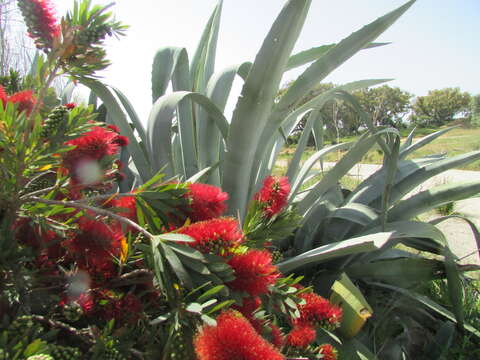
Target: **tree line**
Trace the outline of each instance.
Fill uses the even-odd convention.
[[[467,126],[480,126],[480,94],[472,95],[467,92],[463,92],[458,88],[448,88],[431,90],[425,96],[416,96],[397,87],[387,85],[359,90],[351,93],[366,112],[371,114],[373,122],[376,126],[389,126],[397,128],[403,128],[412,126],[425,127],[438,127],[451,123],[456,120],[460,120]],[[340,100],[331,100],[325,104],[321,111],[321,116],[324,122],[328,136],[333,139],[343,136],[357,135],[365,127],[357,112],[348,101]],[[332,83],[321,83],[305,97],[299,105],[303,104],[318,95],[338,86]],[[294,132],[300,132],[304,127],[306,120],[306,115],[299,123]],[[279,96],[288,89],[289,83],[282,88]]]

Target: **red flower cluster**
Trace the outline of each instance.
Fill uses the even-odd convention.
[[[337,360],[337,352],[335,348],[332,345],[328,344],[324,344],[319,347],[319,354],[323,355],[321,359],[326,360]]]
[[[290,185],[286,176],[280,177],[268,176],[264,181],[263,186],[260,190],[253,198],[260,203],[262,207],[264,214],[268,219],[279,213],[284,209],[287,204],[288,196],[290,192]]]
[[[87,271],[91,276],[102,280],[110,278],[115,275],[115,266],[113,262],[113,256],[118,257],[121,252],[121,243],[123,236],[120,226],[117,224],[110,226],[102,222],[83,217],[79,222],[79,234],[66,241],[66,246],[70,254],[76,261],[80,269]]]
[[[248,321],[240,313],[231,310],[221,314],[217,319],[217,326],[204,326],[194,340],[194,344],[198,360],[257,360],[261,359],[276,360],[281,360],[285,358],[270,344],[259,335]]]
[[[33,109],[36,103],[36,100],[31,90],[27,90],[16,93],[10,96],[7,95],[4,88],[0,84],[0,101],[5,108],[7,102],[17,104],[17,108],[18,112],[26,111],[27,115],[29,115]]]
[[[106,156],[111,156],[117,154],[121,147],[128,145],[128,139],[117,132],[118,128],[111,126],[107,128],[96,126],[86,133],[79,137],[67,142],[66,145],[73,145],[77,148],[67,151],[63,157],[63,163],[65,167],[70,173],[75,184],[81,183],[98,182],[102,179],[94,176],[92,180],[87,181],[88,174],[83,173],[89,171],[88,165],[93,164],[100,168],[99,161]]]
[[[138,222],[136,208],[136,196],[123,196],[116,198],[112,199],[103,205],[107,207],[118,208],[122,209],[117,214],[124,217],[129,219],[137,223]],[[139,232],[135,228],[128,226],[127,231],[134,233]]]
[[[202,252],[225,256],[231,254],[232,250],[239,246],[244,240],[243,236],[238,223],[234,218],[224,217],[226,218],[217,218],[205,221],[198,222],[179,229],[179,233],[187,235],[195,239],[195,241],[187,244]]]
[[[244,291],[253,297],[268,293],[268,286],[274,284],[276,280],[280,275],[275,265],[272,265],[272,258],[270,253],[265,250],[251,250],[246,253],[241,255],[234,255],[227,263],[233,268],[236,279],[226,284],[231,288],[238,291]]]
[[[314,328],[308,325],[300,325],[294,327],[287,336],[286,342],[289,346],[297,348],[305,348],[315,340],[316,336],[316,332]]]
[[[332,304],[326,299],[314,293],[310,292],[311,293],[304,293],[300,294],[300,297],[305,300],[305,304],[299,306],[300,316],[299,318],[294,320],[294,325],[308,325],[314,327],[325,327],[332,330],[338,327],[341,322],[343,313],[341,308]]]
[[[93,314],[101,317],[108,321],[114,318],[118,325],[131,324],[137,321],[140,317],[143,310],[143,305],[139,298],[132,293],[128,293],[124,295],[120,295],[108,290],[100,290],[95,296],[95,308]]]
[[[221,191],[221,189],[215,186],[201,183],[193,183],[188,185],[189,191],[186,195],[191,201],[190,206],[190,210],[188,211],[188,215],[192,221],[202,221],[207,220],[221,216],[225,211],[227,207],[224,201],[228,200],[228,194]]]
[[[60,35],[60,27],[55,16],[52,3],[48,0],[19,0],[18,5],[21,11],[28,29],[29,36],[33,38],[37,46],[42,49],[45,48],[51,48],[53,44],[53,39]]]

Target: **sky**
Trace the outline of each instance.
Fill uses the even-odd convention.
[[[480,93],[480,45],[478,39],[480,32],[480,0],[418,0],[402,17],[375,41],[392,43],[386,46],[361,51],[333,72],[324,80],[340,84],[362,79],[381,78],[394,78],[388,85],[397,86],[415,95],[426,95],[429,90],[455,86],[474,95]],[[130,26],[126,38],[108,40],[108,53],[113,65],[102,73],[105,82],[118,88],[124,92],[142,117],[147,116],[151,105],[150,78],[151,66],[155,52],[163,46],[185,47],[191,58],[207,21],[218,0],[178,0],[174,1],[158,0],[117,0],[113,10],[117,19]],[[217,51],[216,69],[253,60],[272,24],[285,2],[281,0],[224,0]],[[339,41],[368,23],[405,3],[405,0],[313,0],[303,29],[293,53],[314,47]],[[69,7],[70,1],[56,0],[58,14],[63,14]],[[305,68],[287,72],[282,82],[294,80]],[[106,4],[112,2],[107,0],[93,0],[94,3]]]

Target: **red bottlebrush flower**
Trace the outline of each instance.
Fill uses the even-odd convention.
[[[271,331],[271,341],[274,346],[279,349],[285,344],[285,337],[279,327],[274,324],[271,323],[268,325]]]
[[[66,242],[66,246],[69,251],[71,256],[77,261],[79,268],[85,270],[91,275],[99,276],[103,279],[107,279],[111,277],[115,274],[115,267],[113,261],[113,256],[118,257],[121,253],[121,243],[123,235],[119,226],[115,225],[110,226],[100,221],[92,220],[85,217],[80,219],[79,224],[80,232],[75,236]]]
[[[318,327],[326,327],[331,330],[337,328],[341,322],[343,313],[341,308],[332,304],[326,299],[314,293],[303,293],[298,296],[305,300],[305,304],[299,306],[300,316],[299,318],[294,320],[294,324],[303,324]]]
[[[119,135],[112,141],[121,147],[127,146],[129,143],[129,139],[125,136]]]
[[[110,156],[118,153],[120,145],[114,141],[118,138],[118,134],[102,127],[97,126],[88,132],[79,137],[69,141],[65,144],[76,146],[76,148],[66,152],[63,156],[63,163],[72,176],[74,183],[85,183],[84,179],[86,175],[82,175],[83,170],[87,169],[88,173],[88,164],[97,164],[99,160],[106,156]]]
[[[228,200],[228,194],[221,191],[221,189],[215,186],[201,183],[193,183],[188,185],[190,191],[185,196],[191,200],[190,208],[192,210],[187,212],[192,221],[202,221],[207,220],[221,216],[225,211],[227,207],[224,201]]]
[[[119,212],[117,214],[127,218],[135,222],[138,222],[136,208],[136,200],[135,196],[121,196],[123,197],[114,198],[104,205],[108,207],[119,208],[123,209]],[[134,233],[139,231],[134,228],[129,226],[128,226],[127,230]]]
[[[295,326],[290,332],[287,336],[286,342],[289,346],[299,348],[305,348],[315,340],[316,336],[316,332],[314,328],[310,326],[306,325],[299,326]]]
[[[337,352],[336,350],[332,345],[328,344],[324,344],[319,347],[319,355],[320,353],[322,355],[321,359],[326,360],[337,360]]]
[[[95,311],[92,315],[98,316],[108,321],[108,320],[115,319],[117,325],[131,324],[137,321],[141,316],[144,307],[138,297],[130,293],[124,295],[115,293],[115,292],[107,290],[100,290],[95,295]]]
[[[263,186],[259,192],[254,196],[254,200],[261,202],[264,213],[266,217],[270,218],[279,213],[284,209],[287,204],[287,199],[290,192],[290,185],[286,176],[279,177],[268,176],[264,181]]]
[[[68,110],[70,110],[74,109],[77,105],[78,104],[72,103],[68,103],[64,105]]]
[[[24,91],[18,92],[9,97],[8,97],[7,101],[16,104],[18,104],[18,110],[19,112],[26,111],[28,115],[33,109],[35,105],[36,101],[35,96],[34,98],[33,93],[31,90],[28,90]]]
[[[28,29],[29,36],[33,38],[38,48],[43,49],[53,48],[53,39],[60,35],[60,27],[55,16],[52,4],[50,0],[19,0],[18,5],[21,11]]]
[[[115,133],[120,133],[120,131],[119,127],[113,124],[107,124],[106,127],[112,131],[117,132]]]
[[[194,346],[198,360],[258,360],[262,359],[275,360],[281,360],[285,358],[269,343],[259,335],[248,321],[240,313],[230,310],[218,316],[216,326],[204,326],[194,339]]]
[[[7,95],[5,90],[3,86],[0,85],[0,101],[3,106],[5,106],[5,105],[7,101]]]
[[[276,280],[280,275],[275,265],[272,265],[272,258],[270,253],[265,250],[251,250],[244,254],[233,256],[228,262],[233,269],[236,279],[226,285],[235,290],[248,292],[247,293],[252,296],[258,296],[268,292],[268,286],[274,284]]]
[[[204,253],[208,253],[212,254],[225,256],[230,254],[232,250],[242,243],[244,239],[238,223],[234,218],[229,218],[219,218],[198,222],[179,229],[178,232],[192,237],[195,241],[187,243],[190,246]]]

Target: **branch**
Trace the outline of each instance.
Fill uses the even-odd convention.
[[[124,217],[107,210],[95,207],[81,203],[72,201],[61,201],[46,199],[32,196],[22,200],[25,202],[37,202],[52,205],[60,205],[66,207],[70,207],[79,209],[84,210],[88,210],[96,213],[100,215],[106,216],[117,220],[120,222],[132,227],[140,232],[150,239],[154,239],[154,235],[149,232],[133,221]]]
[[[89,345],[93,344],[93,339],[92,339],[81,332],[81,331],[62,322],[46,318],[44,316],[38,315],[31,315],[32,320],[34,320],[45,324],[53,328],[55,328],[63,330],[79,338],[85,343]]]

